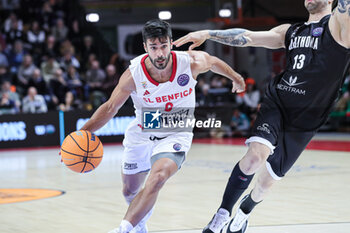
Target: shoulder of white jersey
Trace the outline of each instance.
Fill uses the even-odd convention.
[[[129,68],[132,68],[140,64],[141,64],[141,62],[142,58],[146,56],[148,54],[146,53],[143,54],[138,56],[131,60],[130,63]]]
[[[186,65],[186,63],[190,65],[190,56],[187,52],[183,51],[171,51],[174,52],[176,55],[177,61],[179,64],[177,65],[184,65],[184,62]]]

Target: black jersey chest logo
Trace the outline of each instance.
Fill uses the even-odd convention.
[[[297,82],[298,77],[296,75],[293,79],[293,75],[292,77],[291,75],[288,81],[283,78],[282,79],[285,83],[286,84],[292,87],[294,86],[298,86],[302,84],[306,83],[306,81],[301,82]]]
[[[320,45],[321,39],[321,37],[324,32],[324,28],[320,25],[314,25],[314,26],[304,24],[306,25],[297,26],[292,32],[290,37],[290,41],[288,49],[290,51],[294,49],[301,48],[310,48],[314,50],[318,50]]]
[[[310,48],[314,50],[318,50],[319,46],[319,37],[307,36],[296,36],[298,37],[291,38],[291,40],[288,48],[289,50],[290,51],[294,49],[301,48]]]
[[[281,91],[290,93],[298,95],[302,95],[305,96],[306,94],[306,90],[301,86],[306,83],[306,81],[298,82],[298,78],[299,77],[295,76],[296,77],[290,76],[289,80],[284,80],[286,79],[282,78],[280,83],[277,84],[277,89]]]

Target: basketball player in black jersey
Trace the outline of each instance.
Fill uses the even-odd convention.
[[[243,29],[213,30],[205,30],[190,33],[174,42],[177,47],[185,43],[193,42],[190,49],[198,46],[208,39],[232,46],[245,47],[249,46],[262,47],[273,49],[286,48],[287,63],[285,71],[274,78],[267,88],[257,119],[253,128],[253,135],[245,142],[249,147],[248,151],[234,168],[228,181],[220,208],[203,232],[207,233],[214,232],[245,232],[248,218],[252,210],[263,198],[272,185],[283,177],[295,162],[319,128],[325,121],[336,99],[340,88],[344,80],[345,73],[349,64],[350,56],[350,0],[304,0],[305,6],[309,13],[309,18],[307,22],[292,25],[288,24],[281,25],[268,31],[254,32]],[[249,195],[245,196],[240,203],[237,213],[230,222],[229,219],[233,206],[247,188],[255,173],[259,168],[262,168],[255,186]]]

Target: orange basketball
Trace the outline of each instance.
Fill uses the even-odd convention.
[[[80,130],[71,133],[66,137],[61,146],[61,156],[62,160],[67,167],[76,172],[83,173],[89,172],[95,169],[100,163],[102,159],[103,155],[103,146],[101,142],[97,136],[90,132],[85,130]]]

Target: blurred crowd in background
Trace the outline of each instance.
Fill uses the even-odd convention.
[[[89,110],[95,109],[109,98],[121,75],[127,67],[129,61],[121,60],[117,53],[113,53],[107,56],[99,47],[96,41],[96,35],[89,34],[89,30],[82,30],[82,19],[72,12],[67,0],[42,0],[32,1],[28,0],[16,1],[2,0],[2,15],[0,39],[0,114],[35,113],[43,113],[49,111],[71,111],[76,109]],[[229,106],[230,112],[232,108],[232,121],[225,131],[225,136],[246,136],[256,116],[263,92],[262,88],[257,87],[254,77],[250,77],[248,71],[240,71],[246,82],[246,89],[245,93],[235,94],[231,93],[232,83],[227,79],[217,75],[210,77],[199,77],[196,90],[197,100],[197,106],[222,107]],[[332,116],[336,118],[343,115],[350,117],[350,100],[349,89],[350,77],[347,75],[340,97]],[[130,99],[127,104],[131,104]]]
[[[124,70],[123,63],[116,54],[111,55],[107,64],[101,64],[100,59],[103,54],[97,47],[93,36],[81,30],[80,21],[71,14],[68,6],[64,0],[30,1],[12,1],[12,7],[3,5],[2,9],[12,8],[4,13],[8,14],[1,24],[0,45],[0,81],[1,85],[0,94],[0,114],[31,113],[41,113],[53,110],[69,111],[76,109],[90,110],[97,107],[107,99],[118,82],[120,75]],[[16,4],[22,4],[18,8]]]

